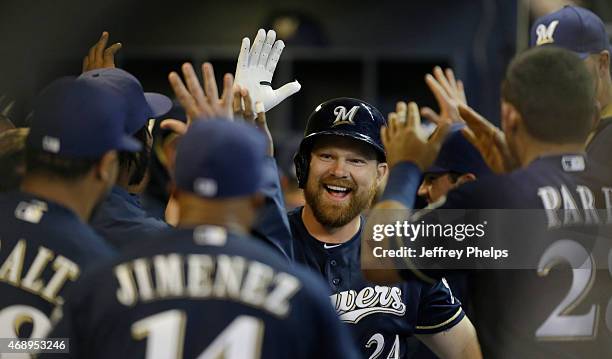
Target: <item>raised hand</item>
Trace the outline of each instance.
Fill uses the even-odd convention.
[[[247,89],[235,86],[233,106],[234,112],[234,118],[237,119],[243,118],[245,122],[249,123],[259,129],[267,139],[267,153],[269,156],[273,156],[274,152],[272,136],[267,124],[265,112],[265,108],[262,102],[255,102],[254,107],[250,95]],[[251,111],[255,107],[255,112]]]
[[[233,96],[233,76],[230,74],[225,74],[223,81],[223,91],[220,98],[215,78],[213,67],[210,63],[206,62],[202,66],[204,89],[202,87],[196,75],[192,65],[189,63],[182,64],[183,81],[179,75],[175,72],[170,73],[168,78],[172,88],[179,102],[185,110],[188,118],[189,123],[196,119],[203,119],[219,117],[229,119],[233,118],[232,106]]]
[[[518,163],[512,155],[506,142],[504,133],[475,111],[466,105],[461,104],[458,109],[461,116],[465,121],[467,128],[461,129],[464,135],[478,150],[486,163],[494,173],[501,174],[510,172],[518,167]]]
[[[431,121],[438,125],[442,122],[454,123],[463,122],[459,114],[458,109],[459,104],[467,104],[463,83],[459,80],[456,80],[452,69],[448,68],[443,72],[441,68],[436,66],[433,71],[433,75],[427,74],[425,78],[426,83],[434,95],[440,109],[439,114],[428,107],[421,108],[421,115]]]
[[[299,91],[302,86],[296,81],[290,82],[275,90],[272,87],[271,82],[278,62],[285,46],[282,40],[276,41],[276,34],[272,29],[267,32],[260,28],[251,47],[249,38],[245,37],[242,41],[240,53],[238,58],[235,76],[235,81],[237,85],[248,90],[253,102],[262,102],[266,111],[271,109],[291,95]]]
[[[381,136],[386,152],[387,162],[390,168],[399,163],[405,161],[413,162],[423,171],[430,167],[435,160],[440,150],[442,144],[451,127],[450,123],[441,123],[429,139],[425,138],[424,134],[422,133],[420,116],[418,107],[416,103],[411,102],[407,105],[403,102],[398,102],[397,107],[397,112],[390,113],[388,117],[388,126],[381,128]]]
[[[121,43],[116,43],[107,48],[107,45],[109,37],[109,33],[104,31],[98,41],[91,47],[87,55],[83,59],[82,72],[103,68],[115,68],[114,55],[121,49],[122,45]]]

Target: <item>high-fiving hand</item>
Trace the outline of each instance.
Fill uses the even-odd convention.
[[[477,148],[486,164],[494,173],[501,174],[510,172],[519,166],[517,161],[511,154],[503,132],[475,111],[466,105],[459,105],[459,113],[466,123],[467,127],[462,129],[463,134],[473,146]]]
[[[279,88],[274,90],[271,83],[276,67],[285,46],[282,40],[276,41],[276,34],[272,29],[267,32],[260,28],[251,47],[249,38],[245,37],[242,41],[235,74],[235,83],[241,87],[246,88],[249,92],[254,104],[256,102],[261,102],[264,106],[265,110],[268,111],[287,98],[300,90],[301,86],[297,81],[290,82]]]
[[[437,100],[440,111],[439,115],[429,108],[423,108],[420,113],[425,117],[439,126],[443,124],[464,123],[468,126],[462,129],[463,134],[473,146],[477,148],[484,160],[494,173],[503,174],[511,171],[519,165],[512,156],[506,143],[504,133],[468,106],[463,84],[460,80],[456,80],[453,72],[450,68],[445,71],[436,66],[431,74],[426,75],[425,81]]]
[[[171,86],[179,102],[185,110],[189,121],[208,118],[219,117],[231,119],[233,116],[232,106],[233,96],[233,76],[227,72],[223,79],[223,91],[220,98],[212,64],[207,62],[202,65],[204,91],[191,64],[187,63],[182,65],[182,70],[184,78],[184,82],[176,72],[171,72],[168,77]]]
[[[430,167],[435,160],[440,150],[442,144],[451,127],[450,123],[441,123],[433,134],[428,139],[422,134],[421,123],[418,106],[415,102],[410,102],[407,107],[404,102],[398,102],[396,112],[389,113],[388,120],[388,126],[381,128],[381,136],[386,152],[387,162],[390,168],[399,163],[404,161],[413,162],[423,171]]]
[[[466,97],[463,84],[460,80],[456,80],[452,69],[448,68],[444,72],[440,67],[436,66],[433,71],[433,75],[428,73],[425,78],[426,83],[434,95],[440,109],[439,114],[428,107],[421,108],[421,115],[431,121],[438,125],[442,122],[447,122],[452,123],[463,122],[459,114],[458,107],[461,104],[467,104]]]

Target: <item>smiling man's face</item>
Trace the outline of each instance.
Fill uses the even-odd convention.
[[[377,188],[386,171],[387,165],[377,161],[375,150],[370,146],[357,140],[338,136],[325,136],[320,138],[315,142],[311,155],[308,177],[304,192],[307,205],[311,208],[318,222],[324,226],[335,228],[344,226],[356,217],[364,210],[368,208],[376,193]]]

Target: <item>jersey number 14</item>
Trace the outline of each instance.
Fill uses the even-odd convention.
[[[170,310],[147,317],[136,322],[131,327],[133,337],[137,340],[141,340],[147,337],[146,359],[183,358],[184,337],[187,317],[182,310]],[[243,315],[235,318],[196,359],[211,359],[221,357],[231,359],[259,359],[261,355],[261,347],[264,331],[264,322],[257,318]]]

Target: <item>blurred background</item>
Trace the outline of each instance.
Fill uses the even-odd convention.
[[[139,1],[123,0],[87,1],[80,0],[24,1],[1,0],[0,5],[0,96],[4,94],[3,102],[14,101],[9,118],[18,125],[25,125],[32,97],[47,83],[58,76],[80,74],[82,58],[104,29],[110,32],[110,42],[123,42],[116,64],[136,75],[147,90],[171,94],[166,78],[170,71],[177,70],[183,61],[212,61],[219,80],[223,72],[234,72],[241,39],[246,36],[253,38],[258,28],[273,28],[287,44],[274,78],[274,88],[294,79],[301,82],[302,90],[269,113],[269,123],[277,138],[299,137],[308,116],[319,103],[330,98],[345,96],[363,98],[387,114],[398,99],[410,99],[435,108],[434,100],[422,79],[435,65],[452,66],[466,85],[469,103],[495,123],[499,119],[499,85],[506,65],[516,52],[526,48],[531,21],[538,16],[558,9],[566,3],[576,3],[591,8],[608,23],[612,22],[612,0],[573,1],[553,0],[503,0],[351,1],[341,0],[281,1]]]

